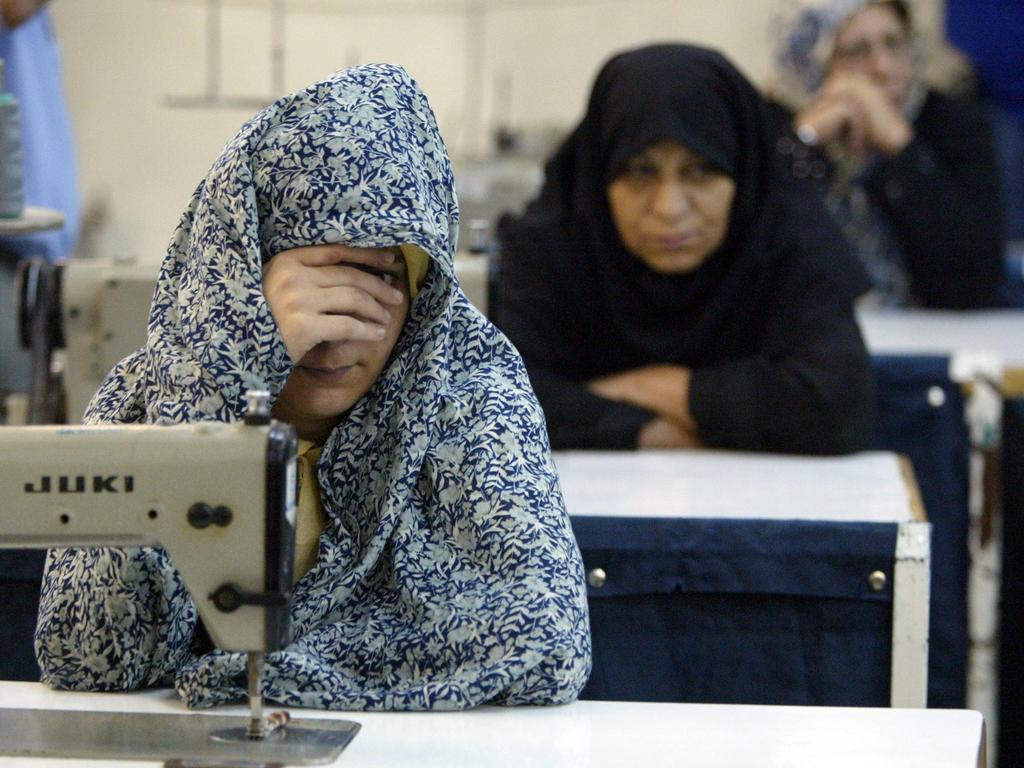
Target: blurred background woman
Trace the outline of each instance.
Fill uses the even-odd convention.
[[[999,305],[1004,275],[1002,253],[1003,229],[996,158],[986,118],[977,106],[928,89],[921,79],[920,56],[908,4],[902,0],[794,0],[778,18],[778,82],[773,94],[786,106],[780,111],[778,147],[794,176],[814,179],[824,188],[829,208],[855,248],[874,282],[873,304],[965,309]]]
[[[765,103],[746,79],[718,53],[686,45],[661,45],[631,51],[612,58],[599,73],[583,120],[548,162],[543,190],[521,218],[504,220],[500,226],[502,272],[499,323],[523,355],[546,415],[554,448],[659,448],[708,446],[738,449],[833,453],[864,449],[872,432],[872,385],[867,356],[852,313],[852,301],[870,285],[828,217],[807,189],[785,183],[776,171]]]

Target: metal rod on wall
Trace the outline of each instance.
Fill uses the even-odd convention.
[[[206,0],[205,27],[205,90],[201,93],[182,95],[172,94],[164,97],[164,105],[171,108],[197,108],[201,109],[226,108],[252,110],[262,108],[284,93],[286,52],[285,43],[286,0],[268,0],[270,8],[270,71],[269,94],[262,96],[231,95],[222,93],[223,0]]]
[[[480,1],[469,4],[466,10],[466,58],[465,62],[466,94],[463,122],[458,138],[461,143],[468,139],[473,154],[482,154],[485,147],[473,146],[478,140],[482,122],[482,112],[484,92],[484,66],[486,59],[485,41],[486,27],[486,9]]]
[[[222,9],[220,0],[207,0],[206,15],[206,94],[208,98],[215,99],[220,95],[221,81],[221,58],[220,49]]]
[[[285,0],[271,0],[270,19],[271,50],[270,54],[271,60],[271,98],[275,99],[281,96],[285,90]]]

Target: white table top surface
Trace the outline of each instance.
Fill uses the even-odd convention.
[[[857,316],[869,351],[875,354],[937,354],[946,355],[987,353],[995,356],[1008,368],[1024,368],[1024,310],[966,311],[932,310],[864,311]]]
[[[418,768],[452,768],[490,766],[497,768],[606,768],[698,766],[702,768],[852,768],[898,766],[902,768],[976,768],[984,721],[978,712],[962,710],[915,710],[584,702],[566,706],[547,708],[512,708],[486,707],[462,713],[328,713],[292,710],[293,717],[335,717],[358,721],[363,727],[335,764],[348,768],[411,766]],[[184,707],[171,690],[129,694],[59,693],[37,683],[0,683],[0,707],[185,713]],[[99,761],[15,758],[0,757],[0,766],[72,768],[81,765],[101,765]],[[214,714],[244,714],[242,707],[214,709]],[[157,763],[118,762],[118,766],[153,765]]]
[[[578,451],[553,454],[570,516],[829,520],[849,522],[904,522],[912,519],[912,499],[896,453],[871,452],[839,457],[805,457],[713,451],[667,451],[611,452]]]

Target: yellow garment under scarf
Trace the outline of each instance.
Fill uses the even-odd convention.
[[[293,583],[297,581],[311,569],[317,559],[319,538],[326,526],[327,521],[326,513],[322,504],[316,469],[323,447],[306,440],[299,440],[297,462],[297,510],[295,532],[294,570]]]
[[[429,255],[421,248],[414,244],[402,244],[401,251],[406,264],[410,299],[414,299],[421,288],[427,273],[429,262]]]

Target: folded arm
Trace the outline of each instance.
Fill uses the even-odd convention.
[[[52,550],[48,554],[35,639],[37,659],[42,673],[42,681],[56,688],[106,691],[127,690],[171,684],[177,671],[192,657],[191,647],[196,626],[196,608],[163,549],[147,548],[129,549],[91,548]]]

